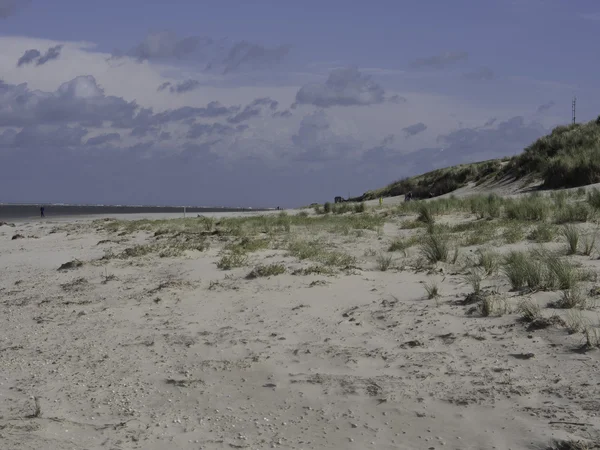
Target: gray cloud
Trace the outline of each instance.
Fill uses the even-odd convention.
[[[243,66],[249,65],[253,68],[270,65],[281,62],[287,55],[292,47],[285,45],[270,49],[260,45],[244,41],[234,44],[223,61],[224,68],[222,73],[226,74]]]
[[[382,146],[386,147],[393,144],[395,140],[395,136],[392,134],[390,134],[383,139],[381,145]]]
[[[31,63],[35,61],[37,66],[43,65],[49,61],[57,59],[60,57],[60,53],[62,49],[63,45],[58,45],[48,49],[44,55],[39,50],[35,49],[29,49],[21,56],[17,62],[17,67],[21,67],[23,65]]]
[[[542,114],[546,112],[556,105],[554,101],[550,101],[550,102],[540,105],[537,109],[537,113],[540,114]]]
[[[493,71],[486,67],[482,67],[482,68],[463,74],[463,78],[473,81],[488,81],[493,80],[495,76]]]
[[[82,139],[88,132],[85,128],[80,127],[58,126],[60,127],[39,125],[35,125],[25,127],[14,137],[14,147],[26,148],[37,147],[43,148],[48,147],[75,147],[81,145]]]
[[[534,122],[526,123],[524,117],[517,116],[499,123],[495,128],[483,128],[479,127],[469,128],[463,128],[438,137],[438,142],[445,145],[435,157],[437,167],[446,165],[516,155],[534,141],[548,132],[541,124]]]
[[[483,126],[484,127],[488,127],[493,125],[497,120],[497,118],[493,117],[495,118],[490,118],[488,121],[487,120]]]
[[[404,128],[402,130],[405,134],[406,137],[410,137],[418,134],[426,130],[428,128],[427,127],[424,123],[420,122],[421,123],[414,124]]]
[[[270,48],[246,41],[242,41],[230,43],[223,40],[215,40],[209,37],[195,36],[179,38],[176,33],[168,31],[161,31],[148,34],[141,43],[125,53],[117,50],[113,52],[113,57],[118,58],[125,56],[133,57],[139,61],[165,60],[172,59],[194,61],[207,64],[205,70],[218,69],[224,74],[247,68],[253,69],[267,67],[281,62],[289,54],[290,46],[286,45]]]
[[[24,52],[24,53],[19,59],[17,63],[17,67],[21,67],[23,65],[28,64],[34,61],[41,56],[41,54],[39,50],[35,49],[30,49]]]
[[[408,102],[407,101],[407,99],[397,94],[388,98],[387,101],[389,102],[399,104]]]
[[[323,110],[319,110],[304,117],[301,122],[297,133],[292,136],[292,142],[296,148],[296,153],[292,156],[292,160],[297,161],[302,161],[308,163],[322,163],[330,161],[343,160],[348,151],[357,149],[361,144],[351,138],[336,134],[332,128],[331,123],[329,118]]]
[[[197,139],[204,136],[209,135],[216,135],[225,136],[233,134],[236,130],[230,126],[217,123],[211,124],[195,124],[191,127],[187,134],[187,138],[192,139]]]
[[[370,76],[361,74],[356,67],[333,69],[325,83],[310,83],[300,88],[296,95],[295,104],[310,104],[321,107],[363,105],[379,104],[385,101],[385,91],[379,84],[371,80]]]
[[[46,53],[38,59],[36,65],[39,66],[44,64],[48,62],[49,61],[54,60],[59,58],[61,50],[62,50],[62,45],[58,45],[48,49]]]
[[[277,109],[278,105],[278,102],[267,97],[256,99],[249,104],[240,112],[234,116],[227,118],[228,122],[235,124],[251,119],[251,118],[260,116],[265,108],[268,108],[273,111]]]
[[[18,10],[30,4],[30,0],[0,0],[0,19],[5,19],[17,13]]]
[[[425,68],[442,69],[449,66],[468,59],[468,53],[463,51],[449,51],[441,54],[429,57],[419,58],[413,61],[410,65],[414,68]]]
[[[0,126],[23,126],[45,124],[68,123],[73,122],[99,126],[105,121],[127,120],[132,121],[138,106],[133,102],[128,102],[121,98],[105,95],[103,90],[92,76],[81,76],[63,84],[54,92],[31,91],[26,84],[14,85],[0,83]]]
[[[236,106],[227,107],[216,101],[208,103],[206,107],[181,107],[173,110],[169,110],[153,115],[147,118],[146,122],[150,124],[160,125],[172,122],[185,121],[183,120],[198,118],[215,118],[235,114],[239,111],[240,107]]]
[[[88,139],[85,144],[87,145],[93,146],[102,145],[110,142],[119,141],[121,137],[119,133],[106,133]]]
[[[189,79],[178,83],[174,85],[170,82],[166,82],[160,85],[157,90],[160,92],[165,90],[168,88],[171,93],[184,93],[192,91],[198,88],[201,84],[198,80]]]
[[[289,109],[286,109],[286,110],[273,113],[272,116],[274,118],[288,118],[293,116],[291,115],[293,115]]]

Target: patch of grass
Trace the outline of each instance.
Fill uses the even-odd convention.
[[[433,212],[429,205],[425,203],[421,203],[419,206],[419,213],[417,221],[424,223],[428,228],[432,228],[435,224],[435,220]]]
[[[600,191],[596,188],[593,189],[589,191],[588,192],[587,197],[587,201],[590,206],[595,210],[600,210]]]
[[[280,275],[286,272],[286,269],[284,265],[280,263],[273,263],[268,265],[259,265],[254,268],[246,277],[246,279],[253,279],[261,277],[267,277]]]
[[[508,277],[511,287],[515,290],[520,290],[526,286],[532,290],[538,290],[545,286],[547,272],[542,262],[530,253],[520,252],[511,252],[505,258],[503,270],[504,274]]]
[[[434,299],[439,297],[440,295],[439,287],[435,281],[432,281],[428,283],[425,283],[424,287],[426,291],[429,300],[430,299]]]
[[[531,232],[528,238],[533,241],[540,243],[550,242],[553,241],[557,234],[557,230],[555,226],[548,223],[542,222],[535,228]]]
[[[332,268],[321,265],[313,265],[306,268],[299,269],[293,272],[294,275],[316,275],[331,276],[335,275],[335,271]]]
[[[489,296],[484,296],[478,306],[479,311],[482,317],[486,317],[497,316],[501,316],[507,313],[509,309],[507,303],[505,299],[496,295],[487,295]]]
[[[573,309],[571,308],[585,309],[587,305],[587,298],[579,287],[575,286],[574,288],[568,289],[562,291],[561,296],[553,305],[554,307],[564,309]]]
[[[559,224],[571,223],[580,222],[587,222],[591,215],[591,211],[588,205],[584,203],[581,202],[573,204],[568,204],[562,208],[558,209],[555,214],[555,222]]]
[[[217,267],[222,270],[231,270],[231,269],[245,266],[247,264],[248,258],[246,254],[242,253],[235,252],[231,252],[222,256],[220,260],[217,263]]]
[[[521,320],[528,323],[531,323],[542,318],[541,308],[538,303],[534,302],[530,300],[524,300],[519,303],[517,310],[521,317]]]
[[[376,262],[377,264],[377,268],[381,271],[386,271],[391,267],[393,263],[393,259],[392,256],[384,255],[379,255],[377,258]]]
[[[468,246],[482,245],[491,241],[496,238],[496,229],[487,227],[479,230],[468,233],[465,237],[463,241],[463,245]]]
[[[393,241],[390,245],[388,249],[389,252],[395,252],[399,251],[406,254],[406,250],[414,245],[418,242],[419,238],[417,236],[413,236],[405,239],[397,239]]]
[[[505,210],[505,215],[509,220],[530,221],[543,221],[548,217],[550,210],[548,202],[540,196],[530,195],[520,199],[510,199],[506,201]]]
[[[250,253],[269,248],[270,244],[270,239],[252,239],[248,237],[244,237],[237,242],[228,244],[225,248],[231,252],[244,253]]]
[[[492,275],[497,272],[499,267],[500,259],[498,254],[488,249],[477,249],[477,265],[483,269],[486,275]]]
[[[445,236],[438,234],[428,234],[423,237],[420,247],[421,253],[428,262],[432,264],[439,262],[446,262],[448,259],[449,249],[447,239]]]
[[[588,348],[593,348],[600,347],[600,328],[593,326],[586,326],[583,331],[585,339],[585,346]]]
[[[481,290],[481,282],[483,278],[482,275],[481,271],[475,268],[476,269],[472,269],[465,277],[465,280],[470,284],[473,289],[474,294],[479,294]]]
[[[577,253],[579,240],[579,230],[574,226],[569,224],[564,226],[562,230],[562,235],[566,240],[568,244],[568,253],[569,255]]]
[[[520,224],[511,224],[506,226],[503,231],[502,236],[503,241],[508,244],[513,244],[519,242],[523,240],[525,235],[523,228]]]
[[[345,253],[336,251],[330,251],[325,248],[323,243],[319,241],[297,241],[289,244],[288,249],[291,255],[301,260],[312,260],[326,266],[349,267],[355,263],[355,258]]]
[[[565,316],[565,328],[569,334],[573,334],[581,332],[585,329],[588,324],[586,319],[582,313],[582,311],[578,309],[572,309],[567,312]]]
[[[583,241],[583,254],[587,256],[591,255],[595,248],[596,240],[596,235],[595,233],[590,236],[589,234],[584,236]]]
[[[568,290],[573,289],[582,278],[582,274],[568,261],[560,258],[554,255],[546,255],[545,260],[549,273],[549,285],[561,290]]]

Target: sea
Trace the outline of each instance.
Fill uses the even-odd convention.
[[[44,206],[45,210],[44,213],[46,218],[65,218],[77,216],[87,217],[123,214],[180,214],[183,218],[184,210],[184,206],[138,206],[116,205],[85,205],[63,204],[12,204],[0,203],[0,221],[17,220],[26,220],[40,217],[40,207]],[[267,208],[261,209],[225,207],[203,207],[185,206],[185,215],[189,218],[192,214],[237,212],[246,211],[264,211],[268,210]]]

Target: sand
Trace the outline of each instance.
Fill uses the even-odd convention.
[[[119,236],[96,228],[88,217],[63,220],[38,220],[0,228],[0,448],[5,449],[350,449],[547,449],[554,439],[600,441],[600,359],[597,350],[581,351],[581,334],[570,335],[557,326],[529,332],[514,309],[500,316],[488,317],[468,313],[470,306],[459,304],[472,289],[462,276],[444,263],[431,270],[377,270],[377,257],[394,238],[408,234],[392,218],[379,233],[368,231],[361,235],[327,233],[327,238],[337,249],[356,256],[355,268],[331,276],[291,274],[307,264],[276,248],[250,253],[248,265],[223,272],[216,264],[226,242],[212,235],[209,249],[163,258],[153,255],[123,260],[98,261],[109,247],[115,252],[154,238],[143,232]],[[283,275],[253,279],[244,278],[253,266],[281,262],[288,271]],[[508,305],[517,302],[501,273],[485,279],[484,286],[499,286]],[[442,297],[428,300],[423,284],[435,280]],[[535,301],[549,302],[559,294],[543,292],[528,295]],[[60,265],[76,259],[84,265],[59,272]],[[581,262],[598,271],[598,261],[580,257]],[[394,253],[397,265],[418,253],[413,248],[407,258]],[[312,231],[299,229],[293,233],[312,235]]]

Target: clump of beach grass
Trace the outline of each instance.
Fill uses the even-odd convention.
[[[217,263],[217,267],[222,270],[231,270],[231,269],[245,266],[247,264],[248,258],[245,253],[235,252],[229,252],[221,257],[221,258]]]
[[[562,232],[563,237],[566,239],[568,246],[568,255],[576,254],[578,249],[579,237],[579,231],[576,226],[572,225],[573,224],[568,224],[563,227]]]
[[[445,262],[448,260],[449,250],[448,242],[446,237],[440,234],[427,234],[422,238],[422,242],[420,246],[421,253],[429,263],[434,264],[438,262]]]
[[[380,254],[377,258],[376,262],[377,264],[377,268],[381,271],[387,271],[391,266],[392,268],[393,260],[392,256]]]
[[[280,263],[274,263],[267,265],[258,265],[245,277],[248,279],[253,279],[261,277],[267,277],[280,275],[285,273],[286,269],[284,265]]]
[[[440,295],[439,287],[437,283],[436,282],[432,280],[433,281],[424,284],[424,287],[426,291],[429,300],[430,299],[434,299],[439,297]]]
[[[477,258],[476,264],[483,269],[487,276],[493,275],[498,270],[500,261],[499,255],[495,252],[488,249],[477,249]]]

